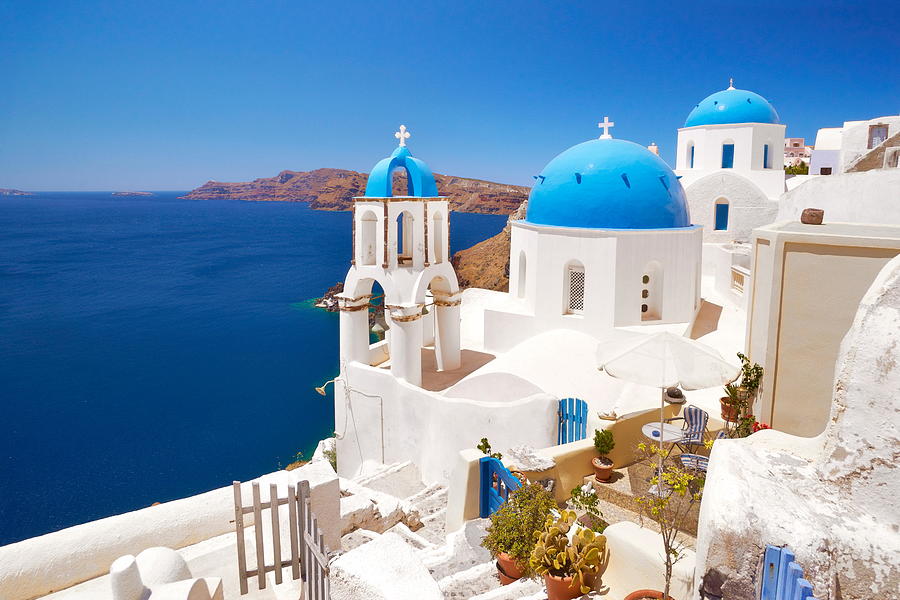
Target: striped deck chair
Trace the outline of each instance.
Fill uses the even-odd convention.
[[[709,461],[708,457],[695,454],[685,453],[678,456],[685,469],[706,473],[708,468]]]
[[[675,444],[682,452],[691,452],[695,446],[704,444],[707,431],[707,425],[709,416],[707,412],[693,405],[688,405],[683,410],[683,416],[669,419],[665,422],[671,422],[681,420],[683,424],[682,430],[684,434],[683,438]]]

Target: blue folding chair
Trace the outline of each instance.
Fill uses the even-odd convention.
[[[686,453],[684,453],[678,456],[685,469],[706,473],[708,469],[709,462],[709,458],[701,455]]]
[[[704,444],[706,438],[709,415],[707,412],[693,405],[688,405],[683,410],[683,417],[677,417],[666,420],[667,423],[680,420],[683,421],[683,438],[674,444],[683,452],[691,452],[695,446]]]

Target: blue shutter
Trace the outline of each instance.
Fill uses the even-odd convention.
[[[690,168],[693,168],[694,166],[695,147],[692,145],[690,149]]]
[[[717,203],[715,206],[715,230],[727,230],[728,224],[729,204],[727,203]]]
[[[733,168],[734,158],[734,144],[723,144],[722,149],[722,168]]]

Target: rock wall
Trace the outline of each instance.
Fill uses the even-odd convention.
[[[509,269],[511,234],[511,221],[525,219],[528,200],[524,200],[510,217],[504,229],[498,234],[470,248],[455,253],[451,260],[456,271],[459,284],[462,289],[473,287],[499,291],[508,291],[509,281]]]

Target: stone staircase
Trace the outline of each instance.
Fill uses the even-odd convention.
[[[523,581],[501,588],[491,556],[480,544],[489,521],[485,519],[469,521],[460,530],[446,533],[447,487],[441,484],[423,485],[415,465],[408,462],[385,466],[373,473],[350,480],[341,480],[342,556],[332,563],[332,595],[335,600],[354,597],[383,598],[451,599],[510,600],[529,597],[541,593],[542,587],[536,582]],[[377,573],[383,573],[400,560],[405,567],[379,583]],[[423,578],[430,580],[426,585]]]

